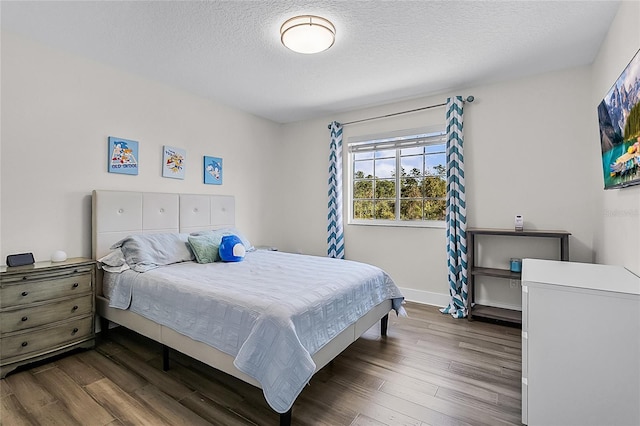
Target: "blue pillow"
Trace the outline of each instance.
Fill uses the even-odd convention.
[[[219,247],[219,255],[222,261],[227,262],[237,262],[242,261],[245,255],[246,250],[244,245],[239,237],[235,235],[227,235],[222,237],[222,240]]]

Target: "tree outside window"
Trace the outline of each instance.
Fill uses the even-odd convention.
[[[390,150],[389,143],[383,144],[380,148],[362,143],[351,152],[352,172],[351,180],[352,190],[352,219],[356,221],[378,221],[411,222],[444,221],[446,202],[446,146],[441,133],[435,137],[417,138],[409,144],[405,138]]]

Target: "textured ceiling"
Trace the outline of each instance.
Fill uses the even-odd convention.
[[[427,95],[592,63],[619,6],[619,1],[286,1],[275,0],[255,1],[4,1],[0,3],[2,28],[42,42],[187,91],[280,123],[292,122],[358,108]],[[296,54],[283,47],[279,38],[279,28],[283,21],[297,14],[314,14],[329,18],[337,28],[336,41],[332,49],[316,55]]]

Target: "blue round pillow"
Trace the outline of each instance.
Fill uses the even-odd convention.
[[[235,235],[228,235],[222,237],[221,243],[219,247],[219,255],[222,261],[227,262],[237,262],[242,261],[245,255],[246,250],[239,237]]]

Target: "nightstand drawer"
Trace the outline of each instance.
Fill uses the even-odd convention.
[[[73,317],[85,315],[92,312],[93,302],[93,294],[86,294],[86,295],[70,299],[63,300],[52,303],[48,302],[26,308],[5,311],[0,318],[0,333],[7,333],[26,329],[59,321],[63,321]]]
[[[29,275],[24,275],[21,283],[9,284],[3,283],[3,288],[0,289],[0,307],[3,308],[64,297],[71,296],[92,291],[92,276],[90,272],[81,272],[64,275],[53,279],[47,279],[33,280]]]
[[[92,329],[93,317],[91,315],[84,318],[72,321],[61,323],[53,327],[41,328],[36,331],[26,332],[14,334],[8,337],[4,335],[0,340],[0,358],[3,364],[6,362],[13,362],[16,358],[32,356],[39,352],[51,352],[67,344],[93,337]]]

